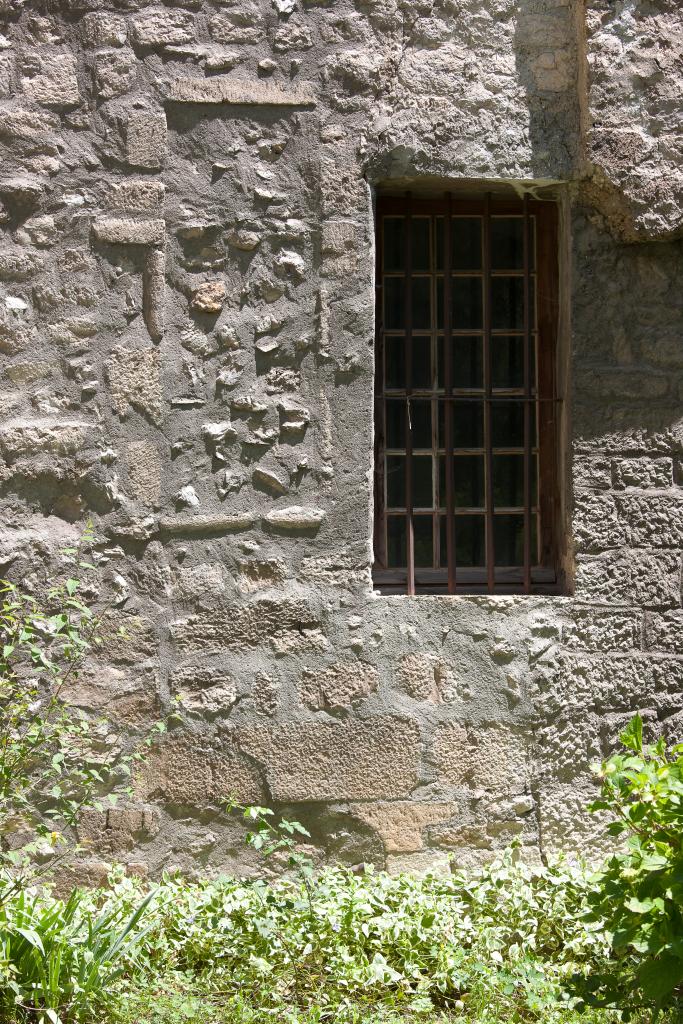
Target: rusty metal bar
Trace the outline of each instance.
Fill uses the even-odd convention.
[[[405,332],[404,343],[406,384],[405,434],[406,456],[405,474],[406,504],[406,554],[407,576],[407,594],[415,595],[414,523],[413,519],[412,424],[410,402],[412,390],[412,195],[407,191],[406,196],[404,243],[404,270],[405,274],[404,313],[404,328]]]
[[[495,588],[495,571],[493,481],[491,412],[492,400],[491,320],[491,193],[487,193],[485,199],[483,226],[483,335],[484,401],[484,442],[485,464],[485,543],[488,593],[492,593]]]
[[[443,234],[444,254],[443,260],[444,272],[443,305],[444,389],[446,399],[444,413],[445,439],[444,437],[446,485],[446,536],[448,579],[448,593],[453,594],[456,590],[456,571],[454,497],[454,470],[452,432],[453,403],[452,396],[452,362],[451,311],[452,260],[451,243],[452,219],[452,195],[447,192]]]
[[[524,345],[523,362],[524,384],[524,450],[523,473],[524,501],[523,562],[523,585],[525,594],[531,592],[531,514],[532,500],[531,487],[532,483],[531,462],[531,324],[532,313],[531,304],[531,275],[530,271],[531,253],[531,222],[528,203],[528,195],[525,194],[523,204],[523,256],[524,278]]]

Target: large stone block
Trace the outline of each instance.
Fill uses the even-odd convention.
[[[575,496],[573,516],[573,525],[575,541],[578,549],[583,552],[595,552],[607,549],[621,547],[627,543],[627,530],[619,516],[613,495],[604,493],[578,492]]]
[[[599,652],[613,650],[623,652],[641,648],[642,644],[643,612],[637,611],[606,611],[603,607],[595,608],[579,608],[572,610],[569,622],[563,631],[563,641],[568,647]]]
[[[303,600],[284,598],[280,599],[262,598],[249,604],[196,615],[173,623],[171,630],[172,637],[179,650],[190,651],[208,648],[225,648],[230,649],[251,648],[266,644],[272,639],[291,633],[299,633],[305,628],[315,624],[315,615]]]
[[[104,217],[96,220],[93,224],[93,232],[98,240],[111,244],[128,244],[161,246],[165,239],[165,222],[161,219],[141,219]]]
[[[581,601],[635,605],[646,607],[668,607],[681,605],[680,557],[678,553],[666,551],[626,551],[610,552],[595,556],[579,556],[576,565],[576,582],[575,597]]]
[[[185,77],[176,79],[171,82],[167,95],[170,101],[189,103],[228,104],[242,106],[313,106],[316,101],[312,93],[297,86],[285,89],[268,82],[256,80],[240,80],[225,76],[215,76],[207,79]]]
[[[75,420],[66,420],[58,421],[53,419],[37,420],[22,420],[7,420],[0,428],[0,452],[7,461],[12,462],[20,458],[35,455],[41,452],[50,452],[56,454],[73,454],[82,448],[89,434],[94,429],[91,423]]]
[[[201,807],[209,805],[223,805],[230,800],[246,803],[259,802],[262,798],[262,787],[258,774],[251,764],[240,754],[222,749],[213,736],[200,733],[194,733],[167,739],[152,751],[140,770],[135,785],[136,794],[141,798],[160,800],[168,803]]]
[[[599,791],[594,781],[590,776],[567,783],[555,783],[549,780],[543,784],[539,797],[539,813],[541,848],[544,853],[576,852],[581,853],[595,863],[614,849],[614,840],[607,835],[606,828],[607,822],[604,815],[590,814],[587,809],[588,804],[597,798]]]
[[[127,37],[126,19],[108,12],[97,13],[93,12],[85,15],[81,23],[81,32],[86,45],[92,47],[105,47],[110,46],[117,47],[125,45]]]
[[[162,462],[161,454],[156,444],[147,440],[129,442],[127,450],[128,460],[128,479],[131,496],[144,504],[155,505],[159,502],[161,495],[161,484]]]
[[[423,850],[424,846],[423,832],[428,826],[447,821],[455,813],[456,805],[451,803],[430,803],[403,801],[377,803],[353,804],[349,809],[353,815],[378,833],[388,854],[405,853]]]
[[[373,800],[406,797],[417,784],[420,752],[420,731],[416,721],[390,716],[383,716],[337,724],[304,722],[283,724],[269,728],[244,728],[237,731],[237,741],[242,750],[263,764],[269,790],[275,800],[298,802],[326,800]]]
[[[138,64],[133,51],[128,49],[124,50],[113,50],[100,52],[95,57],[94,67],[95,79],[98,95],[104,100],[123,95],[134,88],[137,79],[138,69]]]
[[[622,488],[632,487],[645,489],[662,488],[670,488],[673,483],[673,460],[669,458],[653,458],[643,457],[612,461],[612,471],[615,487]]]
[[[683,610],[679,609],[661,614],[654,612],[647,612],[645,627],[645,644],[647,649],[653,652],[662,652],[683,655]]]
[[[481,726],[475,728],[467,728],[459,723],[449,722],[439,727],[434,739],[433,754],[437,767],[438,778],[442,785],[458,787],[465,786],[477,789],[518,790],[526,785],[529,775],[529,738],[522,733],[501,725]]]
[[[415,653],[402,656],[397,669],[398,681],[407,694],[415,700],[441,703],[448,698],[454,681],[452,667],[446,662],[434,655],[425,653]]]
[[[565,652],[553,663],[537,671],[532,683],[532,695],[545,717],[561,714],[579,716],[590,711],[603,715],[634,712],[639,709],[653,708],[669,713],[683,706],[683,661],[671,656],[655,656],[643,654],[623,655],[570,654]]]
[[[43,260],[37,253],[29,251],[23,248],[6,246],[0,253],[0,281],[24,281],[35,276],[43,266]]]
[[[630,542],[634,547],[669,547],[680,548],[683,544],[683,492],[678,490],[667,494],[651,494],[645,495],[627,493],[618,497],[620,515],[629,532]]]

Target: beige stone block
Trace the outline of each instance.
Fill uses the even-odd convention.
[[[439,780],[446,785],[457,786],[467,786],[477,789],[518,789],[524,786],[529,774],[528,739],[504,726],[494,725],[487,727],[467,728],[453,721],[439,727],[434,740],[434,757],[437,764]]]
[[[11,96],[13,72],[13,56],[5,53],[0,55],[0,98],[7,98]]]
[[[163,338],[165,327],[165,295],[166,273],[166,256],[164,248],[151,248],[146,252],[143,274],[143,316],[150,338],[155,342],[159,342]]]
[[[413,699],[435,703],[442,703],[444,696],[444,692],[448,684],[449,673],[448,666],[435,656],[424,653],[416,653],[403,656],[399,663],[397,673],[400,685]]]
[[[92,47],[102,47],[109,46],[117,47],[125,45],[127,32],[125,19],[121,17],[108,12],[86,14],[81,23],[81,31],[83,39],[86,45]]]
[[[77,106],[81,100],[77,76],[77,64],[75,56],[71,54],[56,54],[48,49],[42,49],[31,54],[26,58],[24,65],[25,74],[21,81],[21,88],[28,99],[45,106],[61,109]]]
[[[37,360],[15,363],[6,367],[5,374],[14,385],[25,386],[52,375],[54,371],[58,369],[58,364]]]
[[[167,802],[198,807],[225,803],[232,799],[242,803],[259,802],[262,798],[262,789],[259,777],[250,763],[239,754],[220,749],[213,738],[198,733],[176,738],[171,736],[150,753],[147,762],[142,765],[135,783],[136,793],[146,799],[159,799]]]
[[[236,735],[240,748],[264,765],[270,793],[274,799],[287,801],[350,800],[406,797],[417,784],[420,749],[420,731],[416,721],[392,716],[380,716],[343,723],[294,722],[271,727],[240,728]]]
[[[407,853],[422,850],[424,846],[423,832],[426,827],[447,820],[455,813],[456,805],[449,803],[423,803],[403,802],[355,804],[351,805],[349,809],[354,816],[377,832],[380,836],[388,854]]]
[[[225,669],[191,664],[182,666],[172,672],[171,683],[173,692],[181,696],[184,707],[191,711],[213,715],[229,712],[237,699],[237,687],[234,679]]]
[[[305,602],[298,599],[283,598],[278,599],[262,597],[248,604],[195,615],[175,622],[171,627],[171,634],[179,650],[186,651],[225,648],[229,649],[252,648],[266,644],[274,638],[291,632],[298,633],[315,625],[314,615]]]
[[[185,535],[189,536],[205,534],[212,534],[244,530],[250,528],[256,519],[253,512],[243,512],[231,514],[211,516],[204,516],[198,515],[191,518],[178,516],[171,518],[165,517],[159,520],[159,528],[162,533],[181,536]]]
[[[212,39],[219,43],[234,45],[249,45],[257,43],[263,39],[264,31],[263,17],[256,4],[247,0],[240,0],[239,4],[228,10],[215,13],[209,20],[209,32]]]
[[[136,167],[154,170],[161,169],[165,162],[167,149],[167,126],[165,114],[161,111],[148,110],[133,112],[128,121],[126,133],[126,154],[128,163]]]
[[[160,424],[162,417],[162,404],[159,353],[157,349],[132,349],[121,345],[113,349],[106,369],[114,409],[120,416],[125,417],[132,407],[144,414],[155,424]]]
[[[69,679],[63,690],[64,699],[70,704],[105,717],[112,722],[136,726],[148,725],[158,717],[160,710],[158,694],[159,683],[157,673],[153,667],[135,668],[88,664],[82,668],[78,676]]]
[[[132,31],[134,40],[138,45],[146,47],[161,47],[192,42],[195,36],[194,17],[188,12],[161,7],[150,7],[134,16],[132,20]]]
[[[303,703],[316,710],[332,709],[350,707],[356,702],[376,691],[379,686],[379,674],[376,667],[361,661],[335,663],[326,669],[316,670],[304,669],[299,685],[300,696]]]
[[[210,78],[178,78],[171,82],[168,93],[168,99],[176,102],[199,103],[215,103],[245,106],[314,106],[316,102],[315,97],[309,92],[297,87],[284,89],[267,82],[256,80],[239,80],[226,76],[214,76]]]
[[[113,209],[129,212],[144,213],[160,216],[163,209],[165,193],[165,187],[163,182],[141,178],[122,181],[113,186],[108,198],[109,206]]]
[[[274,558],[272,559],[249,559],[240,563],[240,586],[242,590],[249,592],[281,585],[288,577],[289,571],[285,562],[280,559]]]
[[[103,217],[93,221],[93,231],[96,238],[100,241],[112,244],[130,244],[159,246],[164,243],[166,231],[164,220],[160,218],[152,219],[142,219]]]
[[[111,611],[102,619],[98,632],[101,642],[99,653],[102,660],[125,665],[133,665],[158,656],[159,642],[153,623],[148,619],[141,616]]]
[[[87,436],[93,429],[92,425],[82,421],[58,421],[51,419],[43,420],[9,420],[0,427],[0,452],[9,461],[43,452],[49,452],[57,454],[73,454],[84,446]]]
[[[103,51],[95,55],[94,69],[95,81],[98,95],[102,99],[109,99],[122,95],[134,88],[137,79],[138,69],[138,62],[132,50],[126,47],[126,50],[115,50]]]
[[[271,647],[278,655],[293,654],[302,654],[313,651],[324,652],[329,650],[330,644],[321,629],[317,627],[303,627],[298,630],[293,629],[282,631],[271,637]]]
[[[129,443],[127,448],[128,460],[128,479],[132,497],[144,504],[155,505],[161,500],[161,483],[162,461],[158,447],[151,441],[143,440]]]

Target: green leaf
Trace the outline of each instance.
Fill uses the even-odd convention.
[[[683,980],[683,960],[669,955],[665,955],[659,958],[647,961],[638,972],[638,979],[645,995],[650,999],[659,1004],[674,991]]]
[[[620,735],[620,742],[628,748],[640,754],[643,749],[643,725],[641,716],[637,713]]]

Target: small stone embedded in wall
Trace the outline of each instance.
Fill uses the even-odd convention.
[[[195,311],[203,313],[214,314],[220,313],[223,307],[226,297],[227,292],[225,284],[220,281],[213,281],[202,284],[193,290],[191,301],[191,306]]]

